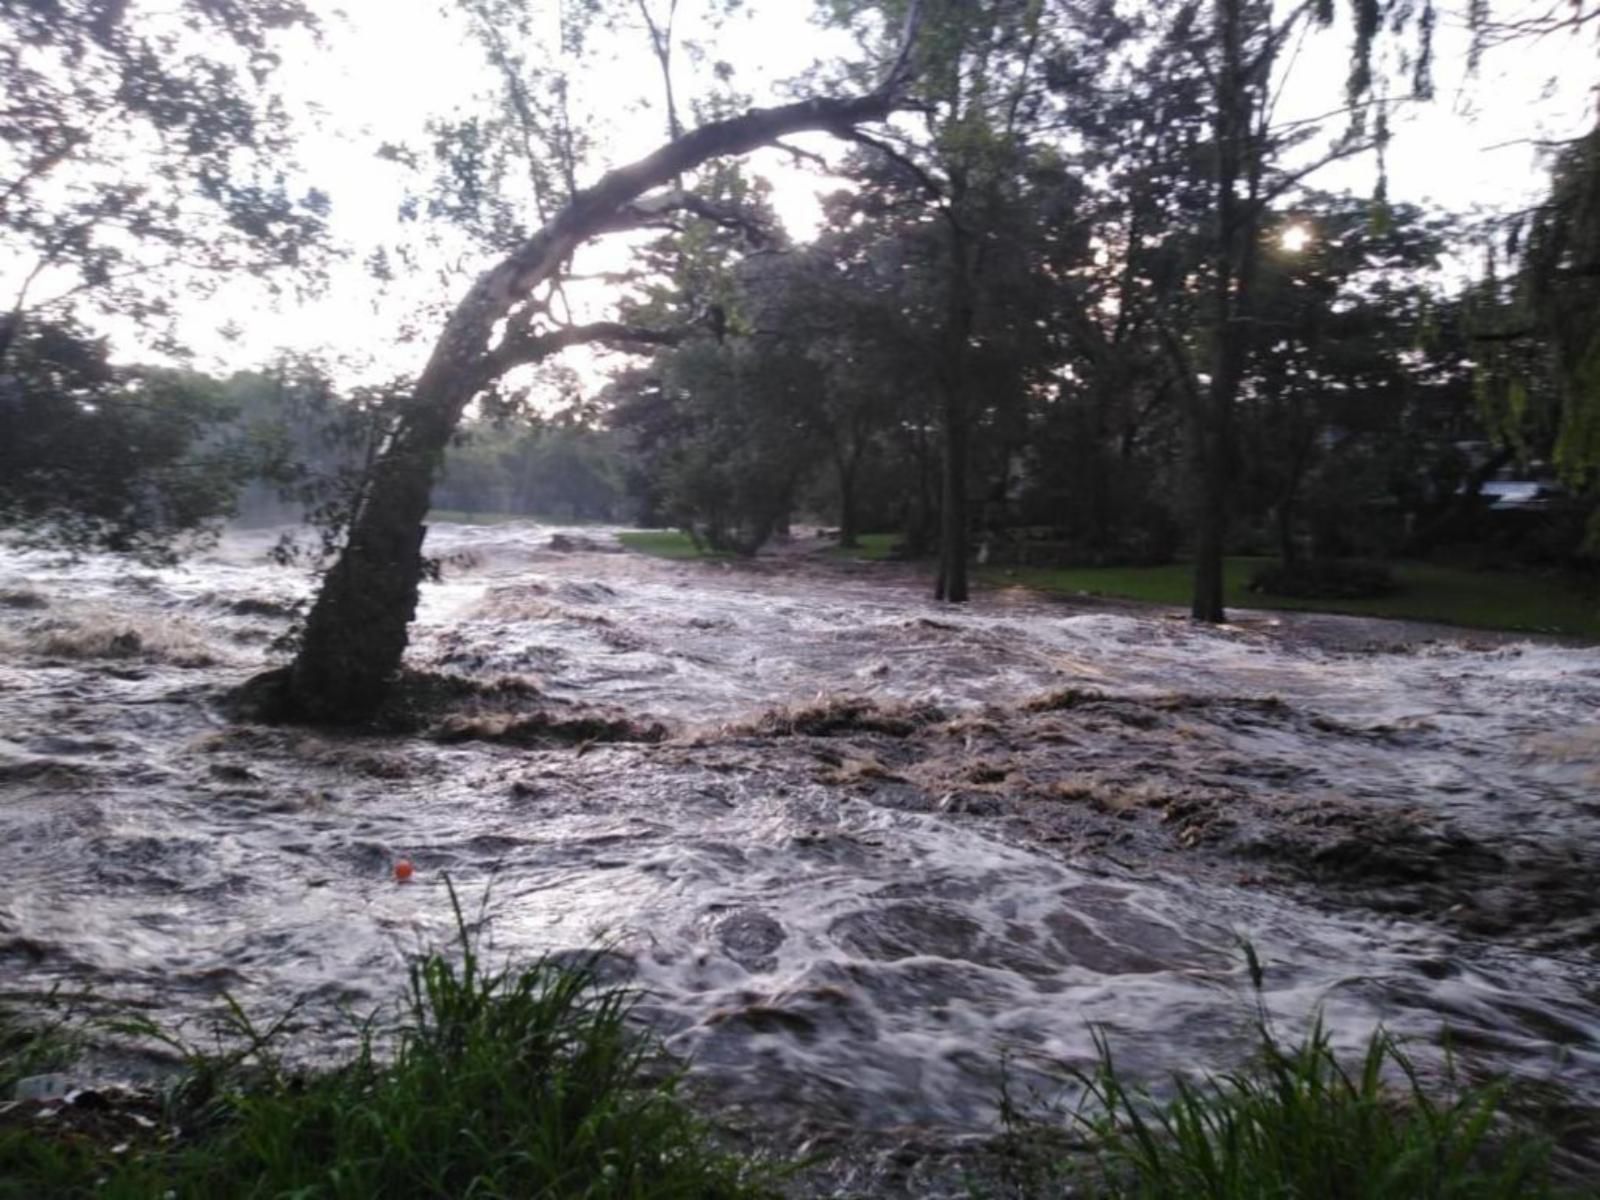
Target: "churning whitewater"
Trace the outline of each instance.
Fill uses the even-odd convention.
[[[1426,1041],[1448,1028],[1463,1066],[1552,1081],[1587,1104],[1600,1104],[1600,995],[1596,995],[1600,650],[1458,636],[1432,640],[1402,626],[1322,618],[1204,630],[1158,614],[1068,606],[1002,590],[957,611],[924,601],[921,584],[900,572],[789,558],[742,566],[661,562],[619,552],[610,533],[515,525],[433,529],[445,579],[426,588],[408,663],[441,699],[409,730],[353,734],[236,722],[224,702],[229,691],[270,662],[305,580],[268,562],[269,534],[235,534],[187,565],[160,571],[18,551],[0,557],[0,964],[8,995],[62,988],[173,1020],[201,1020],[226,992],[260,1016],[300,1003],[296,1049],[315,1055],[395,994],[408,954],[450,940],[449,877],[501,956],[603,950],[605,969],[643,989],[644,1009],[712,1101],[771,1123],[887,1129],[912,1123],[968,1134],[993,1128],[1002,1057],[1014,1081],[1040,1087],[1090,1060],[1101,1027],[1126,1066],[1147,1073],[1232,1065],[1250,1044],[1251,996],[1239,939],[1249,938],[1267,964],[1264,1004],[1291,1029],[1321,1006],[1342,1045],[1357,1045],[1377,1022]],[[404,886],[391,873],[402,857],[417,867]]]

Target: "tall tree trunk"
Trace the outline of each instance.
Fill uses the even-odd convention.
[[[967,571],[968,518],[966,457],[969,451],[965,395],[953,387],[947,392],[944,412],[945,450],[942,475],[940,557],[935,599],[949,602],[965,602],[969,595]]]
[[[948,602],[965,602],[968,598],[968,512],[967,489],[970,451],[969,436],[968,355],[974,322],[967,235],[959,223],[950,222],[951,273],[943,387],[943,425],[944,441],[940,553],[935,599]]]
[[[859,462],[859,454],[838,455],[835,462],[840,494],[840,529],[839,546],[853,549],[859,545],[859,533],[856,506],[856,484]]]
[[[1195,620],[1214,624],[1226,621],[1224,576],[1228,497],[1226,471],[1219,461],[1224,455],[1225,437],[1215,425],[1216,417],[1213,413],[1211,427],[1200,431],[1198,436],[1203,448],[1199,451],[1200,471],[1195,554],[1195,572],[1190,616]]]
[[[920,558],[928,552],[934,516],[934,506],[931,456],[926,425],[919,420],[913,444],[913,449],[917,466],[917,491],[915,512],[908,522],[906,532],[909,557]]]
[[[18,338],[23,320],[22,311],[19,309],[0,316],[0,375],[5,374],[6,365],[12,347]]]
[[[1215,244],[1213,248],[1212,352],[1211,377],[1200,402],[1194,406],[1198,501],[1195,575],[1191,609],[1193,619],[1209,623],[1225,622],[1224,563],[1234,453],[1232,419],[1248,353],[1250,289],[1253,280],[1260,215],[1256,194],[1260,176],[1262,147],[1254,139],[1252,84],[1244,50],[1245,26],[1251,17],[1244,0],[1213,0],[1213,29],[1221,57],[1215,92],[1214,147]]]
[[[1294,531],[1295,521],[1295,507],[1293,492],[1286,492],[1280,499],[1276,509],[1277,534],[1281,564],[1287,570],[1295,567],[1300,559]]]

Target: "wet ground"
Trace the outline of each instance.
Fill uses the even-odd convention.
[[[1321,1006],[1341,1043],[1354,1046],[1380,1021],[1429,1045],[1447,1028],[1464,1067],[1548,1084],[1580,1105],[1600,1106],[1600,838],[1600,650],[1338,618],[1262,618],[1211,631],[1151,610],[1076,607],[1018,592],[988,592],[959,612],[933,605],[905,571],[795,557],[747,566],[660,562],[618,552],[607,533],[518,526],[436,528],[428,545],[446,560],[445,581],[427,588],[412,650],[414,731],[348,735],[233,722],[222,699],[270,660],[305,580],[266,563],[269,535],[238,535],[183,568],[154,572],[12,552],[0,560],[0,991],[15,995],[59,985],[175,1018],[204,1015],[225,991],[260,1013],[306,997],[298,1045],[310,1055],[348,1035],[341,1008],[370,1009],[395,994],[406,954],[448,938],[445,875],[475,904],[487,889],[488,937],[517,957],[605,945],[609,963],[648,992],[646,1010],[722,1111],[823,1147],[845,1138],[887,1149],[862,1170],[921,1195],[933,1188],[919,1166],[993,1130],[1002,1055],[1017,1086],[1040,1087],[1091,1058],[1096,1026],[1137,1073],[1231,1065],[1250,1043],[1251,998],[1238,939],[1247,937],[1266,961],[1265,1005],[1290,1030]],[[398,858],[417,864],[410,884],[391,879]]]

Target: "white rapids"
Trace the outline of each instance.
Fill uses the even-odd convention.
[[[1574,871],[1594,871],[1600,770],[1600,649],[1456,640],[1356,650],[1282,635],[1259,622],[1212,632],[1158,615],[1076,610],[1007,592],[984,594],[958,613],[931,604],[897,574],[665,563],[598,549],[553,552],[550,526],[436,527],[428,548],[445,558],[445,582],[427,586],[411,652],[414,665],[485,680],[521,675],[550,697],[663,720],[679,734],[665,743],[542,748],[231,725],[216,700],[263,665],[304,580],[266,562],[266,534],[232,534],[215,550],[168,571],[12,551],[0,558],[0,992],[13,997],[59,985],[184,1020],[210,1011],[224,990],[263,1014],[305,998],[301,1035],[310,1053],[343,1035],[342,1009],[369,1010],[394,995],[406,955],[449,938],[446,875],[474,908],[486,892],[487,931],[497,952],[519,957],[597,947],[646,994],[644,1011],[722,1102],[783,1120],[976,1132],[993,1127],[1001,1056],[1032,1085],[1092,1060],[1094,1029],[1104,1029],[1123,1064],[1147,1075],[1234,1063],[1248,1045],[1253,1009],[1237,940],[1248,937],[1268,965],[1263,1003],[1292,1028],[1320,1006],[1341,1045],[1357,1045],[1377,1022],[1426,1041],[1448,1025],[1473,1064],[1555,1082],[1600,1104],[1600,999],[1589,945],[1467,934],[1426,912],[1385,914],[1161,857],[1142,862],[1029,840],[1013,823],[877,800],[871,788],[830,783],[807,753],[779,739],[757,746],[729,731],[773,708],[844,694],[973,714],[1070,686],[1118,696],[1275,697],[1298,716],[1135,744],[1146,758],[1208,769],[1220,736],[1233,759],[1284,766],[1279,791],[1325,792],[1434,819],[1500,854],[1568,852]],[[1100,763],[1100,781],[1138,786],[1138,757]],[[405,856],[418,877],[398,886],[390,868]]]

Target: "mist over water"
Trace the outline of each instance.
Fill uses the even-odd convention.
[[[451,937],[446,873],[473,909],[488,890],[486,935],[495,953],[519,958],[605,947],[607,969],[645,990],[644,1010],[713,1098],[767,1120],[880,1129],[917,1123],[969,1134],[993,1128],[1001,1054],[1021,1083],[1039,1087],[1092,1057],[1092,1028],[1103,1026],[1124,1065],[1142,1073],[1234,1065],[1250,1044],[1251,997],[1237,938],[1248,937],[1268,964],[1264,1004],[1289,1030],[1322,1005],[1341,1045],[1357,1045],[1377,1022],[1425,1040],[1449,1025],[1465,1066],[1554,1081],[1600,1104],[1600,1000],[1595,983],[1600,650],[1484,639],[1425,642],[1397,627],[1327,618],[1206,630],[1147,612],[1087,611],[1001,591],[957,611],[931,604],[909,576],[788,561],[742,567],[662,562],[616,552],[609,531],[567,531],[596,548],[552,550],[550,526],[434,527],[428,549],[446,560],[445,581],[425,588],[409,664],[487,683],[515,676],[555,712],[602,710],[669,729],[664,742],[515,743],[234,725],[217,701],[266,663],[305,580],[266,562],[271,534],[241,534],[171,571],[12,551],[0,562],[0,986],[9,995],[62,985],[177,1019],[209,1013],[224,990],[260,1014],[306,997],[296,1048],[313,1055],[349,1035],[341,1007],[366,1012],[395,995],[407,955]],[[797,710],[855,697],[904,720],[784,724]],[[400,857],[417,864],[411,884],[391,880]]]

